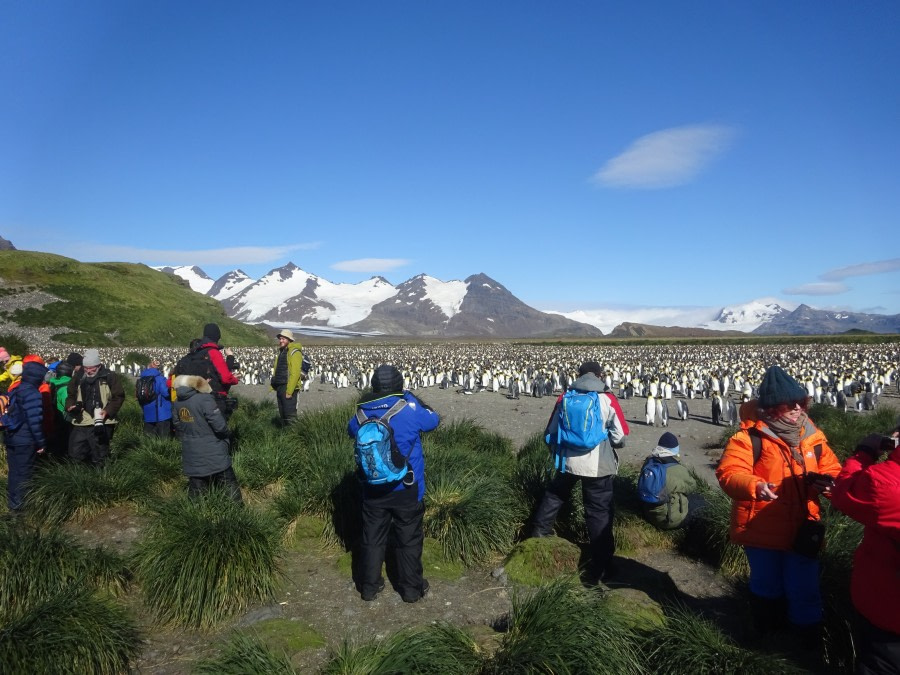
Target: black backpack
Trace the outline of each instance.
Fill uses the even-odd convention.
[[[135,393],[138,403],[142,406],[147,405],[156,401],[158,394],[156,390],[156,376],[152,375],[146,375],[138,378],[135,384]]]
[[[198,338],[191,342],[189,353],[182,357],[176,364],[174,371],[175,375],[190,375],[199,376],[210,381],[210,385],[214,392],[218,392],[222,390],[221,378],[211,361],[209,353],[212,347],[199,347],[204,342]]]

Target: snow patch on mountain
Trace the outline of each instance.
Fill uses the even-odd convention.
[[[305,289],[308,282],[318,278],[291,264],[274,269],[257,281],[249,286],[237,296],[234,308],[234,316],[245,322],[253,322],[262,319],[271,309],[282,306],[288,300],[300,294]]]
[[[210,296],[219,301],[223,300],[237,294],[255,282],[256,281],[239,269],[228,273],[216,281],[208,292]]]
[[[382,278],[376,277],[357,284],[333,283],[323,279],[318,279],[317,298],[334,306],[333,312],[323,307],[316,308],[316,319],[325,320],[328,326],[336,327],[349,325],[365,319],[371,312],[372,306],[390,298],[397,294],[397,289]]]
[[[154,269],[178,276],[188,282],[191,289],[197,292],[206,295],[216,281],[211,278],[202,270],[198,267],[194,266],[179,266],[175,267],[165,266],[153,267]]]
[[[423,274],[421,278],[425,291],[422,300],[431,300],[449,319],[458,313],[468,290],[468,283],[456,280],[445,282]]]
[[[762,298],[745,303],[725,306],[713,320],[699,325],[699,327],[715,330],[736,330],[751,333],[760,326],[793,310],[799,305],[795,303],[789,303],[773,298]]]

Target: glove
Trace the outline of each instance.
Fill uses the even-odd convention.
[[[854,452],[863,452],[869,454],[873,459],[877,461],[882,453],[892,451],[896,446],[893,438],[880,434],[874,433],[868,435],[857,444]]]

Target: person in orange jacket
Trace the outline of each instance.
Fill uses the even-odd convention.
[[[741,422],[741,428],[728,442],[716,472],[721,487],[733,500],[730,531],[731,541],[743,546],[750,566],[751,607],[755,625],[760,633],[779,627],[779,618],[783,622],[785,604],[789,622],[811,646],[818,637],[822,619],[822,604],[819,586],[819,568],[817,556],[824,538],[824,530],[821,526],[818,498],[821,493],[830,496],[830,488],[841,467],[825,436],[807,416],[808,397],[805,388],[778,366],[771,366],[764,375],[759,391],[757,416]]]

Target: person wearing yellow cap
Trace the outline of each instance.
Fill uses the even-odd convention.
[[[297,414],[297,395],[301,385],[303,356],[301,344],[295,341],[293,333],[290,329],[284,329],[278,333],[277,338],[279,344],[273,366],[273,375],[270,382],[271,387],[275,390],[279,414],[282,425],[286,426],[296,420]]]

